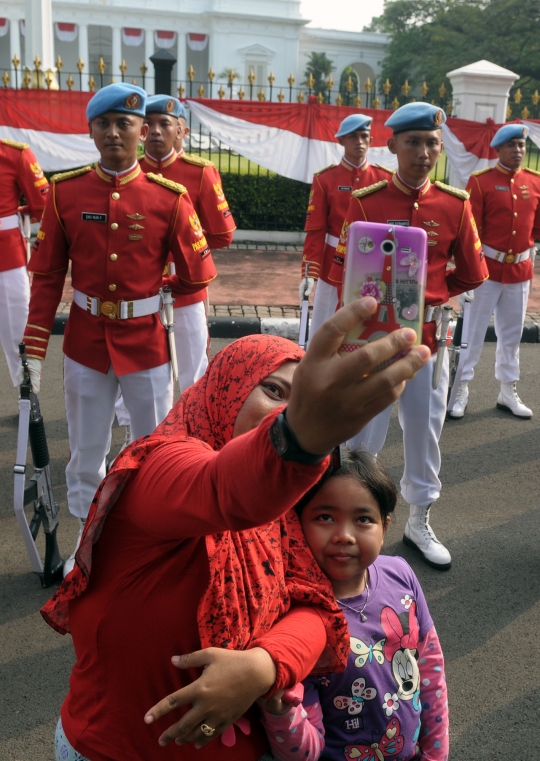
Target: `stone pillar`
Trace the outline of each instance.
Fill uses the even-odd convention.
[[[78,49],[79,57],[84,64],[83,72],[81,78],[82,91],[89,91],[88,83],[90,68],[90,63],[88,41],[88,29],[87,25],[78,24]]]
[[[145,37],[144,46],[145,51],[144,62],[147,69],[145,80],[145,89],[149,96],[155,94],[154,69],[151,59],[151,57],[154,53],[154,30],[146,28],[144,32]]]
[[[25,20],[26,24],[25,51],[25,60],[24,65],[33,70],[36,54],[41,59],[41,70],[54,69],[54,47],[52,13],[52,0],[25,0]]]
[[[116,83],[121,82],[122,75],[120,70],[120,66],[122,61],[122,42],[121,27],[112,27],[112,60],[111,75]]]
[[[10,27],[9,31],[10,37],[10,66],[13,66],[12,62],[15,57],[21,62],[21,49],[19,25],[19,19],[15,19],[11,18],[9,21]],[[20,75],[21,68],[21,64],[19,63],[18,71]]]
[[[186,53],[187,41],[186,43],[187,36],[185,32],[177,32],[177,75],[178,83],[182,82],[187,91],[187,86],[186,82],[187,78]],[[178,96],[177,91],[174,95]],[[200,78],[204,80],[204,77]]]
[[[514,82],[519,79],[519,75],[486,60],[482,60],[447,73],[453,88],[453,116],[463,119],[484,123],[490,118],[497,124],[505,124],[509,92]],[[450,185],[463,186],[450,167],[449,178]]]

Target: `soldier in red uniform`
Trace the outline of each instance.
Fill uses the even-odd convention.
[[[64,385],[71,457],[66,470],[68,507],[83,525],[96,489],[104,475],[115,401],[120,387],[129,414],[134,438],[151,433],[169,412],[173,397],[167,338],[159,317],[162,274],[170,251],[177,268],[179,286],[187,293],[199,290],[216,275],[209,248],[185,188],[156,174],[142,172],[137,159],[137,145],[148,129],[144,123],[146,93],[140,87],[116,83],[100,90],[89,102],[87,110],[90,132],[102,157],[95,171],[88,167],[53,177],[52,192],[29,266],[33,276],[29,318],[24,337],[34,389],[38,389],[41,368],[70,260],[74,298],[64,337]]]
[[[302,279],[299,289],[301,303],[304,292],[310,293],[317,279],[311,326],[312,334],[337,310],[341,285],[341,270],[336,270],[339,278],[335,280],[329,277],[332,261],[337,257],[342,265],[343,256],[336,252],[346,211],[353,191],[390,177],[393,172],[380,166],[371,166],[367,159],[367,152],[372,140],[370,131],[372,118],[361,114],[354,114],[343,120],[335,136],[344,148],[344,157],[338,165],[332,165],[315,174],[309,198],[305,227],[306,237],[304,245],[302,265]]]
[[[20,214],[29,214],[31,222],[40,222],[49,189],[49,185],[34,154],[27,144],[4,139],[0,141],[0,165],[2,172],[2,189],[0,196],[0,339],[7,361],[13,384],[17,386],[17,372],[20,365],[19,349],[27,319],[30,290],[27,269],[27,256],[26,247],[20,228]],[[21,194],[25,196],[26,206],[20,207]]]
[[[179,100],[165,95],[156,95],[148,98],[146,108],[146,120],[149,130],[145,145],[146,153],[140,165],[144,172],[156,172],[185,186],[200,220],[207,242],[212,250],[228,246],[232,241],[235,224],[224,193],[220,175],[212,162],[198,156],[186,154],[181,144],[184,135],[188,133],[185,108]],[[197,292],[187,295],[177,288],[177,280],[174,276],[166,282],[171,286],[175,300],[175,336],[179,366],[179,382],[182,390],[193,384],[206,371],[208,337],[206,307],[208,293],[205,286]],[[174,144],[181,135],[178,152]]]
[[[499,154],[499,160],[495,167],[485,169],[472,175],[467,186],[475,219],[478,227],[489,272],[489,279],[476,291],[470,308],[468,342],[469,348],[455,404],[449,415],[454,418],[463,418],[468,401],[468,382],[474,377],[474,368],[480,358],[489,321],[494,312],[497,341],[495,377],[501,384],[496,406],[522,418],[530,418],[533,412],[523,404],[517,393],[516,384],[519,379],[519,350],[533,270],[534,240],[540,236],[540,172],[521,167],[525,154],[528,128],[522,124],[508,124],[498,130],[490,144]]]
[[[402,496],[410,505],[410,515],[405,528],[404,543],[419,550],[427,563],[442,570],[451,566],[450,553],[437,539],[428,522],[431,504],[439,497],[441,484],[438,476],[440,468],[439,440],[445,418],[448,386],[448,357],[444,358],[442,376],[437,389],[433,391],[432,382],[438,344],[436,338],[436,318],[441,306],[452,296],[479,286],[488,276],[467,193],[439,182],[431,183],[428,176],[441,154],[442,146],[440,129],[445,119],[443,111],[426,103],[410,103],[397,110],[386,123],[395,134],[388,142],[389,149],[397,155],[399,169],[392,178],[354,192],[343,224],[343,240],[351,223],[362,220],[423,228],[429,236],[428,268],[425,298],[426,312],[422,342],[430,347],[433,353],[432,360],[408,383],[399,403],[399,418],[403,431],[405,467],[401,485]],[[376,455],[384,446],[391,409],[379,415],[348,443],[349,448],[364,448]],[[335,260],[330,279],[341,278],[341,266]],[[453,256],[456,267],[447,272],[447,264]]]

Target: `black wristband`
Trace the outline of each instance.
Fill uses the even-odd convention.
[[[276,417],[269,430],[269,434],[271,442],[278,455],[284,460],[307,465],[316,465],[321,463],[328,455],[317,455],[308,453],[301,449],[296,440],[294,435],[287,422],[286,409]]]

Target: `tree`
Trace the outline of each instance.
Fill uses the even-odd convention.
[[[358,76],[356,72],[352,67],[348,66],[343,71],[340,78],[339,88],[339,92],[346,103],[348,99],[352,104],[359,91],[359,87]],[[349,78],[350,77],[352,84],[352,88],[348,92],[347,86]]]
[[[386,0],[383,14],[372,22],[369,31],[382,31],[390,34],[392,39],[382,67],[383,82],[387,76],[395,87],[391,95],[400,94],[400,86],[407,78],[410,85],[418,88],[425,79],[431,87],[426,99],[437,98],[436,88],[443,82],[449,87],[446,72],[484,58],[518,73],[522,79],[515,85],[531,91],[540,86],[540,37],[538,30],[540,19],[540,3],[536,0]]]
[[[333,61],[329,59],[325,53],[312,52],[309,57],[304,74],[306,81],[302,82],[302,86],[308,86],[308,80],[311,73],[314,83],[312,90],[315,95],[321,94],[325,96],[328,89],[328,79],[335,68]]]

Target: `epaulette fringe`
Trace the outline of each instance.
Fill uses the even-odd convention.
[[[471,174],[471,176],[476,176],[474,177],[481,175],[490,171],[494,168],[492,167],[486,167],[486,168],[476,171]]]
[[[186,153],[181,156],[186,162],[191,164],[205,167],[209,166],[213,167],[216,165],[212,161],[204,158],[195,154],[188,154]]]
[[[531,167],[523,167],[524,170],[537,176],[540,176],[540,171],[535,170],[530,168]]]
[[[377,163],[375,166],[380,169],[387,172],[392,175],[396,174],[395,173],[395,170],[393,170],[381,164]]]
[[[51,182],[57,183],[66,180],[71,179],[84,174],[92,170],[92,166],[86,166],[70,171],[56,174],[51,177]]]
[[[446,184],[439,181],[435,181],[434,185],[442,191],[457,197],[464,201],[469,199],[470,197],[469,193],[465,191]]]
[[[318,171],[314,172],[314,176],[318,176],[327,171],[337,165],[333,164],[332,164]]]
[[[8,139],[3,139],[2,138],[1,143],[23,151],[29,148],[29,144],[15,141]]]
[[[150,172],[145,175],[148,179],[169,189],[181,195],[187,192],[186,186],[168,179],[154,173]]]
[[[361,198],[379,191],[386,187],[388,184],[388,180],[381,180],[381,181],[366,187],[358,189],[352,193],[352,197],[357,198]]]

